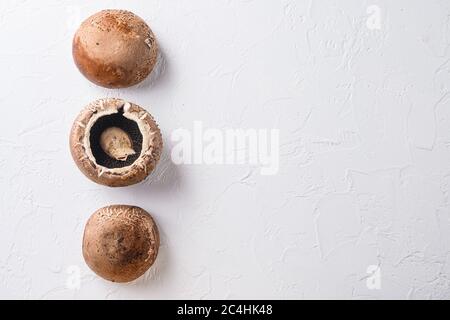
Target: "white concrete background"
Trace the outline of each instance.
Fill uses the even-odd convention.
[[[436,1],[324,1],[255,1],[245,0],[212,1],[11,1],[0,1],[0,298],[164,299],[169,298],[341,298],[349,299],[386,298],[450,298],[450,1]],[[165,135],[166,155],[147,183],[124,189],[111,189],[93,184],[78,172],[69,154],[68,135],[73,119],[88,101],[107,96],[122,97],[146,107],[157,119]],[[88,83],[75,68],[71,56],[71,38],[80,21],[105,7],[132,10],[148,22],[159,39],[164,59],[156,74],[144,84],[128,90],[106,90]],[[103,206],[117,203],[138,205],[153,213],[161,229],[162,247],[156,264],[146,276],[128,285],[113,284],[96,277],[85,265],[80,251],[84,224],[92,212]],[[247,166],[175,166],[170,162],[171,132],[179,127],[192,128],[195,119],[212,128],[277,128],[281,130],[280,171],[276,176],[261,176],[258,169]],[[381,267],[381,289],[369,290],[366,269],[373,264]],[[380,8],[380,19],[376,21],[370,8]],[[79,288],[73,280],[79,270],[82,279]]]

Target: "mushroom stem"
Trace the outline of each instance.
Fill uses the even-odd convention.
[[[133,148],[133,144],[131,139],[129,135],[123,130],[117,127],[110,127],[104,131],[101,135],[100,140],[100,145],[104,152],[109,156],[117,160],[122,161],[127,161],[128,157],[137,154]]]

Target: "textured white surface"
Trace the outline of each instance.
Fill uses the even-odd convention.
[[[243,1],[29,1],[0,1],[0,126],[0,298],[121,298],[450,298],[450,1],[433,1]],[[88,101],[107,96],[122,97],[146,107],[157,119],[165,135],[166,155],[156,171],[146,183],[125,189],[110,189],[93,184],[79,173],[69,154],[68,135],[73,119]],[[105,7],[130,9],[148,21],[158,38],[165,59],[152,79],[137,87],[121,91],[101,89],[87,82],[74,67],[71,55],[71,38],[80,20]],[[145,277],[129,285],[112,284],[99,279],[85,266],[81,253],[81,238],[86,219],[99,207],[117,203],[138,205],[153,213],[161,229],[162,247],[156,264]],[[246,165],[226,166],[186,165],[176,166],[170,162],[171,132],[180,127],[191,128],[195,119],[212,128],[280,128],[280,171],[274,176],[260,176],[259,171]],[[366,284],[368,266],[380,265],[381,289],[370,290]],[[81,277],[79,288],[73,280],[79,270]]]

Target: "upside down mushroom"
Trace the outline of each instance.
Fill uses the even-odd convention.
[[[150,113],[139,106],[120,99],[108,98],[95,101],[84,108],[73,124],[70,136],[70,147],[73,158],[78,167],[84,175],[96,183],[112,187],[122,187],[131,185],[141,182],[153,171],[161,156],[163,145],[160,129]]]

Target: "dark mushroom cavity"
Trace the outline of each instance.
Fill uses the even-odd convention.
[[[98,119],[93,126],[90,132],[90,144],[92,153],[98,165],[100,165],[110,169],[127,167],[133,164],[140,156],[142,149],[143,136],[136,122],[125,117],[121,109],[119,112],[114,114],[104,116]]]

